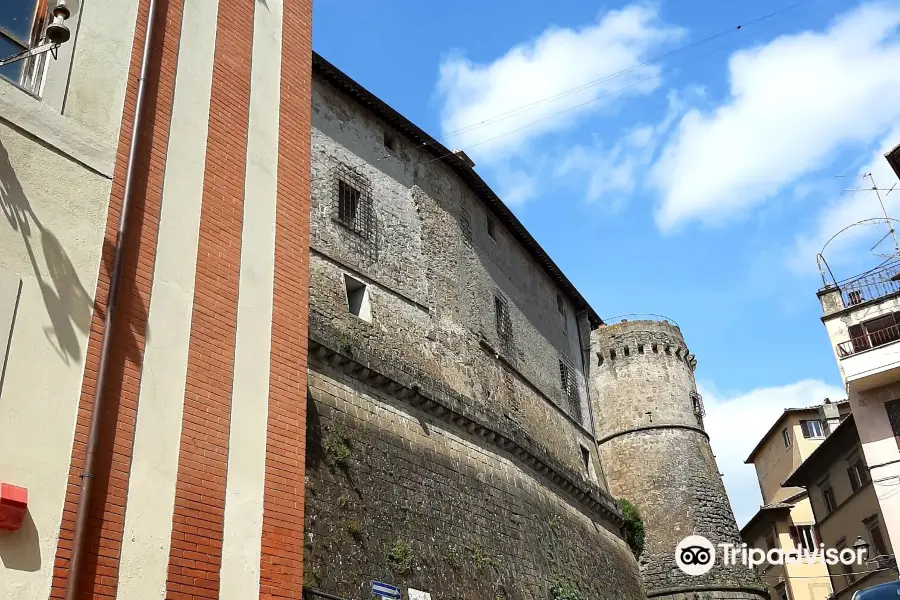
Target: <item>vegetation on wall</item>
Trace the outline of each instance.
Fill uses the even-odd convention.
[[[341,431],[337,430],[333,430],[329,432],[324,441],[324,448],[326,455],[326,461],[329,466],[335,466],[344,468],[351,455],[351,447],[349,438]]]
[[[552,582],[550,585],[550,600],[585,600],[579,589],[572,584],[564,581],[562,582]]]
[[[645,535],[643,522],[637,507],[628,500],[624,498],[619,498],[617,502],[623,514],[625,521],[623,528],[626,538],[626,540],[636,559],[640,558],[644,548]]]
[[[398,574],[404,575],[411,571],[413,557],[411,548],[405,541],[398,539],[390,547],[387,554],[387,558],[390,565]]]

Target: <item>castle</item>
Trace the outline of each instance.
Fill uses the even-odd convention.
[[[310,271],[310,332],[305,575],[307,586],[346,597],[365,594],[369,579],[398,582],[441,598],[482,599],[604,598],[630,600],[644,597],[758,599],[767,595],[750,570],[720,567],[694,579],[676,569],[675,545],[688,534],[705,534],[712,542],[741,542],[702,422],[702,403],[693,380],[694,361],[677,327],[665,322],[637,321],[607,326],[502,202],[478,176],[466,154],[448,150],[318,55],[313,58]],[[639,565],[624,539],[616,497],[631,500],[643,514],[648,540]]]

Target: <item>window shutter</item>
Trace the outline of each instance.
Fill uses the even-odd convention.
[[[797,526],[790,526],[789,530],[790,532],[790,536],[793,542],[795,548],[800,548],[801,546],[799,532]]]
[[[854,492],[858,490],[860,486],[859,478],[858,477],[854,466],[849,466],[847,470],[848,477],[850,481],[851,487]]]
[[[809,426],[809,421],[801,421],[801,425],[802,433],[804,438],[810,438],[811,434]]]

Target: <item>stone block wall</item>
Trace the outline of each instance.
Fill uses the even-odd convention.
[[[684,574],[676,565],[674,558],[676,545],[688,535],[702,535],[714,544],[731,543],[739,547],[742,542],[709,442],[701,433],[683,429],[655,429],[617,437],[601,445],[601,459],[615,496],[629,498],[637,505],[643,518],[646,532],[645,550],[640,562],[643,579],[649,593],[684,588],[692,590],[706,587],[729,588],[752,588],[759,583],[751,571],[741,566],[724,567],[719,563],[706,575],[694,577]]]
[[[310,332],[326,331],[349,350],[386,359],[405,371],[447,387],[502,422],[508,422],[528,432],[541,447],[602,486],[602,470],[597,460],[586,383],[587,365],[583,358],[588,324],[546,272],[455,172],[428,152],[416,146],[324,78],[317,77],[313,86]],[[359,211],[367,211],[365,232],[344,226],[337,217],[339,177],[354,177],[364,189]],[[373,309],[370,323],[349,314],[344,278],[347,274],[366,284]],[[572,393],[564,391],[561,370],[571,377]],[[498,319],[497,302],[503,304],[504,322]],[[588,452],[588,466],[583,463],[583,450]]]
[[[595,333],[592,347],[593,375],[592,386],[596,386],[595,396],[609,398],[609,401],[595,401],[597,437],[599,441],[632,428],[665,424],[701,428],[702,424],[692,407],[692,395],[697,393],[692,370],[697,362],[688,349],[677,327],[666,323],[642,321],[634,321],[600,328]]]
[[[668,322],[639,320],[601,327],[593,332],[591,350],[595,361],[591,377],[591,393],[595,409],[600,456],[612,495],[627,498],[638,507],[644,522],[646,540],[640,566],[648,597],[711,599],[758,598],[767,594],[755,573],[742,566],[722,566],[720,561],[704,576],[688,576],[675,563],[675,547],[688,535],[702,535],[713,543],[743,543],[703,425],[702,399],[698,396],[693,372],[697,362],[686,346],[679,327]]]
[[[489,436],[476,436],[451,421],[419,408],[342,370],[317,359],[310,362],[309,384],[305,561],[305,585],[347,598],[366,597],[371,579],[431,592],[434,599],[525,600],[551,598],[553,585],[568,585],[586,599],[637,600],[644,597],[635,560],[611,520],[603,519],[574,494],[561,489],[548,477],[522,460],[521,454],[504,450]]]

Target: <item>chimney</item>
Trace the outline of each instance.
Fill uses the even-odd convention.
[[[824,432],[826,436],[830,435],[841,422],[838,405],[831,402],[829,398],[826,398],[821,406],[819,406],[819,415],[824,427]]]

